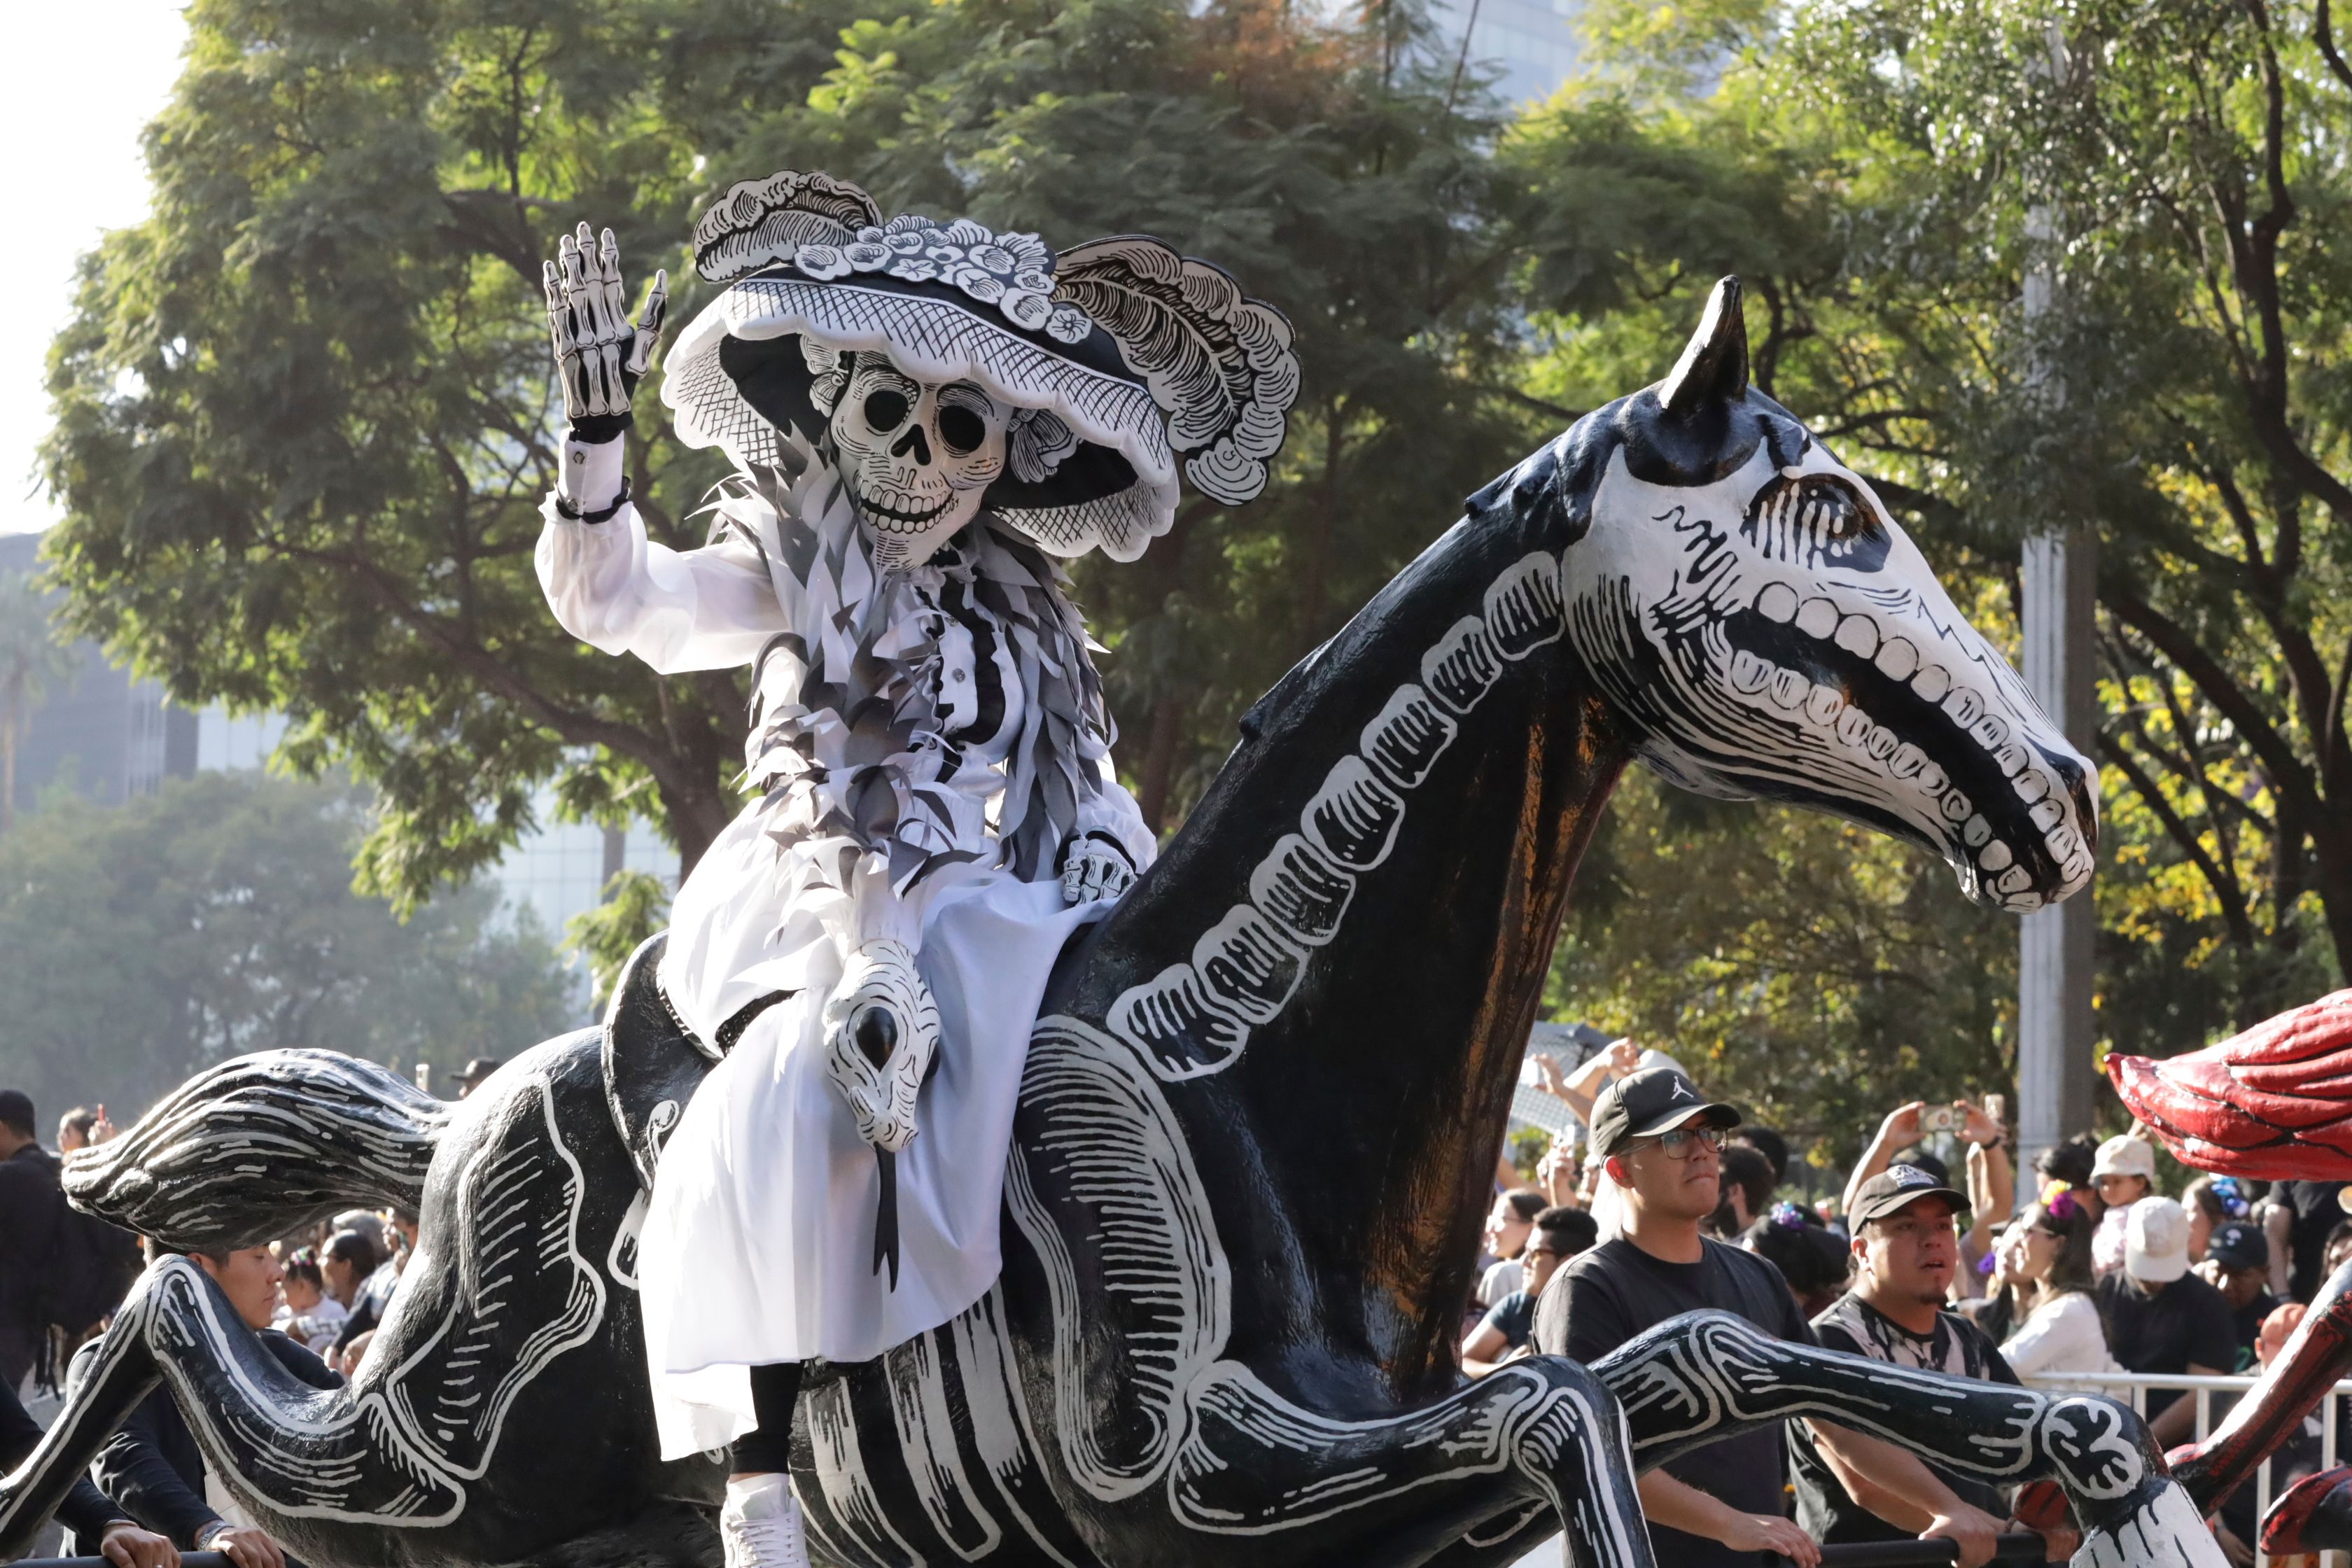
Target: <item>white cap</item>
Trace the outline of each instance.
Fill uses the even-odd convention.
[[[2144,1139],[2126,1134],[2107,1139],[2099,1144],[2091,1178],[2095,1181],[2108,1175],[2133,1175],[2144,1177],[2153,1183],[2157,1173],[2154,1146]]]
[[[2149,1284],[2166,1284],[2180,1278],[2189,1271],[2188,1245],[2189,1219],[2183,1205],[2171,1198],[2149,1197],[2131,1205],[2126,1221],[2126,1271],[2132,1279]]]

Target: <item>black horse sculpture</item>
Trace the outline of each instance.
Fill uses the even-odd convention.
[[[1594,413],[1470,500],[1468,514],[1249,714],[1232,761],[1158,866],[1063,957],[1032,1039],[1007,1183],[1006,1272],[975,1309],[872,1363],[812,1369],[794,1465],[815,1557],[832,1564],[1471,1564],[1501,1562],[1562,1525],[1578,1564],[1647,1565],[1634,1471],[1740,1427],[1811,1414],[1889,1436],[1959,1471],[2063,1485],[2096,1563],[2221,1561],[2135,1417],[2116,1404],[1956,1382],[1779,1342],[1717,1313],[1665,1324],[1590,1369],[1540,1355],[1465,1384],[1452,1350],[1500,1130],[1575,868],[1622,766],[1637,756],[1684,786],[1835,811],[1945,854],[1972,897],[2020,910],[2079,890],[2092,871],[2092,772],[1956,611],[1877,500],[1780,406],[1749,389],[1737,280],[1727,280],[1669,378]],[[653,1161],[709,1058],[667,1017],[642,954],[604,1027],[546,1042],[451,1108],[345,1058],[288,1052],[225,1064],[69,1171],[78,1203],[183,1246],[245,1242],[357,1201],[417,1208],[421,1238],[396,1303],[350,1388],[323,1394],[289,1380],[185,1260],[150,1270],[39,1452],[0,1487],[0,1554],[14,1547],[158,1377],[180,1395],[213,1464],[258,1519],[316,1564],[711,1563],[721,1456],[664,1467],[654,1446],[630,1263]]]

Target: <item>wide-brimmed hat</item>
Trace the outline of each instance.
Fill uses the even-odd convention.
[[[984,505],[1051,553],[1074,557],[1098,546],[1116,560],[1132,560],[1172,523],[1181,475],[1211,499],[1238,505],[1262,491],[1300,380],[1286,318],[1244,294],[1229,274],[1145,236],[1098,239],[1056,253],[1033,234],[995,232],[967,218],[943,223],[912,213],[887,220],[862,188],[820,173],[786,171],[734,185],[697,222],[697,270],[728,288],[683,332],[665,361],[664,395],[688,444],[720,447],[741,466],[789,466],[782,431],[814,444],[826,423],[818,378],[844,374],[837,356],[877,351],[919,380],[971,379],[1015,409],[1005,474],[990,486]]]

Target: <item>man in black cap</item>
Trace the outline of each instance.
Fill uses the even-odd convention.
[[[2235,1371],[2244,1372],[2256,1366],[2255,1347],[2262,1323],[2281,1302],[2268,1288],[2270,1249],[2264,1233],[2251,1222],[2231,1220],[2215,1226],[2208,1240],[2204,1258],[2197,1270],[2221,1292],[2231,1314],[2239,1352]]]
[[[1858,1186],[1850,1215],[1853,1279],[1848,1292],[1811,1320],[1815,1337],[1823,1347],[1901,1366],[2016,1385],[2020,1381],[1984,1331],[1944,1307],[1960,1254],[1954,1220],[1969,1207],[1966,1196],[1922,1168],[1898,1163]],[[1858,1481],[1866,1500],[1858,1503],[1837,1466],[1801,1425],[1792,1433],[1791,1469],[1799,1524],[1823,1544],[1905,1540],[1927,1524],[1927,1515]],[[2007,1504],[1998,1489],[1983,1481],[1937,1468],[1933,1473],[1962,1501],[1993,1518],[2007,1515]],[[2077,1542],[2053,1541],[2053,1561],[2069,1556]]]
[[[459,1100],[467,1098],[495,1073],[502,1064],[499,1058],[477,1058],[469,1060],[457,1078]]]
[[[37,1142],[35,1109],[28,1096],[16,1089],[0,1090],[0,1383],[14,1391],[35,1364],[47,1332],[38,1296],[55,1251],[58,1217],[62,1205],[58,1161]]]
[[[1709,1102],[1676,1070],[1656,1067],[1634,1073],[1605,1089],[1592,1110],[1591,1142],[1622,1202],[1622,1235],[1571,1261],[1549,1285],[1537,1309],[1537,1348],[1590,1363],[1660,1322],[1689,1311],[1711,1308],[1732,1311],[1780,1338],[1809,1342],[1812,1337],[1779,1273],[1759,1258],[1704,1237],[1701,1226],[1719,1200],[1719,1148],[1740,1114],[1730,1105]],[[1819,1546],[1784,1514],[1782,1423],[1703,1447],[1642,1477],[1639,1485],[1657,1561],[1681,1568],[1764,1568],[1767,1553],[1780,1553],[1808,1568],[1820,1563]],[[1964,1568],[1989,1561],[2000,1526],[1962,1501],[1906,1449],[1817,1420],[1815,1436],[1848,1474],[1925,1513],[1930,1521],[1919,1534],[1954,1540]]]

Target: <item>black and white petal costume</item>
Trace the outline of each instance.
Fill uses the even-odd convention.
[[[557,619],[583,641],[668,671],[753,666],[745,807],[680,888],[658,978],[673,1009],[701,1040],[728,1046],[663,1149],[639,1260],[647,1342],[665,1455],[712,1449],[755,1427],[746,1368],[777,1362],[866,1360],[963,1311],[996,1280],[1002,1178],[1030,1027],[1052,963],[1070,934],[1106,907],[1066,902],[1061,877],[1067,845],[1091,837],[1143,868],[1154,841],[1109,766],[1110,729],[1085,631],[1055,559],[1095,548],[1130,560],[1171,523],[1181,478],[1229,502],[1257,493],[1297,384],[1286,323],[1214,269],[1144,238],[1104,241],[1056,257],[1033,237],[907,216],[884,224],[862,191],[819,174],[789,173],[734,188],[697,226],[698,266],[727,289],[681,336],[666,361],[664,392],[685,440],[726,449],[739,470],[715,497],[709,543],[683,553],[655,544],[625,500],[606,521],[576,521],[551,497],[537,565]],[[877,556],[870,500],[825,417],[856,354],[884,354],[908,378],[976,384],[1011,413],[1003,467],[971,522],[915,565]],[[827,1002],[856,982],[859,952],[893,941],[909,950],[939,1016],[937,1059],[889,1164],[824,1066]],[[894,1267],[875,1266],[885,1180],[896,1190]]]

